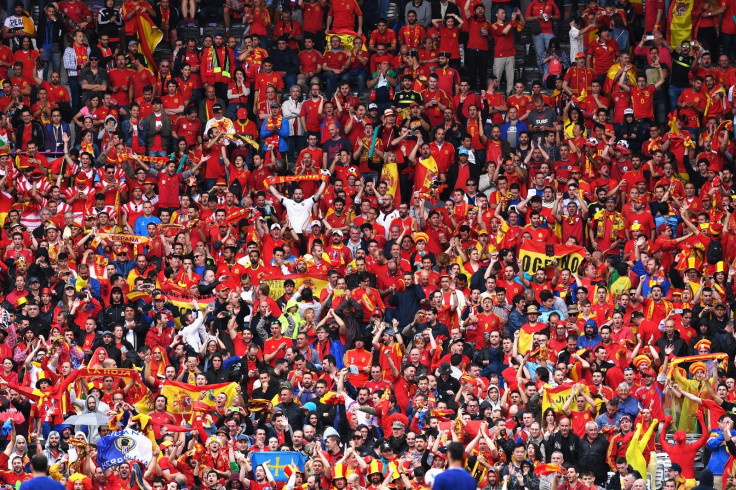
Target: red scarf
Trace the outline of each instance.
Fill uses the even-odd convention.
[[[74,43],[73,46],[77,62],[77,66],[79,70],[87,62],[88,58],[88,54],[86,45],[81,45],[81,47]]]
[[[266,129],[270,132],[276,131],[276,134],[272,134],[265,139],[266,144],[273,144],[277,151],[278,149],[279,141],[279,137],[278,132],[282,126],[282,116],[272,116],[268,118],[266,125]]]
[[[170,12],[170,8],[167,8],[165,12],[159,4],[159,9],[161,16],[161,24],[164,24],[169,25]]]
[[[415,24],[413,27],[407,26],[404,37],[404,43],[408,45],[410,49],[416,49],[419,47],[421,40],[421,33],[419,28],[420,26]]]

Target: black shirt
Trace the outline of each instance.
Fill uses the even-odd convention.
[[[422,96],[417,92],[413,90],[406,91],[402,90],[396,92],[393,98],[394,105],[400,109],[404,109],[410,107],[411,103],[416,102],[421,105],[423,105]]]
[[[691,54],[685,55],[675,50],[672,54],[672,68],[670,78],[670,85],[681,88],[686,88],[690,86],[689,81],[689,75],[690,69],[694,62],[694,58]]]

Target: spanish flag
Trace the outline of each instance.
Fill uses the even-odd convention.
[[[394,198],[394,205],[397,209],[401,202],[401,198],[399,190],[399,174],[396,162],[389,162],[383,164],[380,177],[380,181],[387,183],[387,193],[392,195]]]
[[[139,48],[139,52],[143,54],[147,60],[150,68],[155,72],[158,68],[153,57],[153,53],[163,37],[163,33],[150,18],[146,12],[135,16],[135,25],[137,37],[140,39]]]
[[[193,411],[195,402],[202,402],[213,408],[216,404],[216,399],[221,394],[225,394],[227,398],[225,406],[231,406],[236,394],[237,383],[224,383],[199,386],[194,386],[187,383],[183,383],[174,381],[165,381],[163,384],[162,394],[167,397],[167,411],[175,416],[190,415]]]
[[[531,349],[533,336],[536,332],[537,333],[549,327],[546,323],[538,322],[536,326],[532,326],[528,323],[523,325],[520,330],[520,335],[518,345],[518,351],[521,355],[525,355]]]
[[[668,18],[669,20],[669,28],[667,31],[667,36],[669,44],[674,47],[678,47],[682,41],[689,41],[694,37],[693,34],[694,27],[699,24],[700,16],[700,9],[695,7],[701,4],[692,0],[673,0],[670,6]]]
[[[344,403],[344,397],[337,395],[337,393],[333,391],[329,391],[321,397],[320,402],[325,405],[339,405]]]

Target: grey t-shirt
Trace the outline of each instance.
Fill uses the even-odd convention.
[[[542,112],[538,111],[534,109],[529,112],[527,123],[532,134],[532,139],[536,140],[538,136],[544,136],[544,132],[540,131],[535,131],[533,127],[537,126],[552,127],[557,120],[557,114],[552,108],[545,108]]]

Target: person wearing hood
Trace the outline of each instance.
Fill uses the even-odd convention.
[[[304,320],[301,314],[301,305],[299,304],[298,293],[288,300],[282,314],[278,319],[282,327],[282,335],[287,338],[296,340],[298,334],[301,326]]]
[[[107,353],[107,357],[114,360],[118,368],[122,363],[122,351],[116,347],[114,340],[114,334],[109,330],[104,330],[95,340],[92,346],[92,351],[94,352],[100,348],[104,349]]]
[[[124,310],[125,312],[124,296],[122,288],[118,286],[111,287],[109,304],[100,314],[97,318],[98,323],[104,330],[112,330],[113,325],[124,321]]]
[[[98,400],[97,395],[89,394],[84,402],[83,411],[78,415],[84,415],[90,413],[97,413],[106,414],[111,408],[105,403]],[[98,428],[101,424],[83,425],[75,425],[75,432],[82,432],[87,435],[87,439],[90,444],[95,444],[99,438],[99,433]],[[79,406],[79,401],[73,398],[72,401]]]
[[[49,465],[54,465],[61,461],[63,457],[67,454],[61,447],[61,434],[55,430],[50,432],[45,443],[45,447],[42,453],[46,456]],[[40,447],[40,440],[38,443]]]
[[[230,370],[223,367],[222,357],[219,353],[212,356],[210,368],[204,373],[207,378],[207,384],[229,383],[230,379]]]
[[[700,475],[700,484],[692,488],[691,490],[715,490],[715,488],[721,488],[721,475],[716,475],[709,469],[704,469]]]
[[[602,342],[602,338],[598,332],[598,326],[595,320],[586,320],[584,327],[584,333],[578,338],[577,345],[578,349],[587,349],[593,351],[595,347]]]
[[[502,480],[499,477],[498,472],[495,467],[491,467],[487,472],[485,480],[486,485],[483,487],[483,490],[501,490],[503,486]]]
[[[539,479],[534,471],[534,463],[529,459],[524,459],[521,464],[521,471],[511,476],[509,481],[510,485],[509,486],[510,490],[539,490]]]

